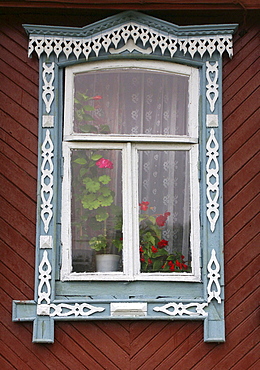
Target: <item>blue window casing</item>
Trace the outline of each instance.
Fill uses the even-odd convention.
[[[137,12],[125,12],[82,28],[40,26],[24,25],[30,37],[29,54],[36,52],[39,58],[39,146],[37,222],[36,240],[35,296],[33,301],[13,301],[13,321],[34,321],[33,342],[50,343],[54,341],[54,320],[117,320],[121,319],[192,320],[204,320],[204,341],[209,342],[221,342],[225,341],[224,314],[223,209],[222,139],[222,101],[221,96],[222,66],[221,62],[224,51],[232,57],[232,35],[236,29],[237,25],[191,26],[180,27]],[[62,140],[64,76],[64,68],[70,65],[102,60],[120,59],[138,59],[164,61],[190,65],[198,68],[200,72],[199,149],[200,163],[199,174],[200,198],[201,282],[174,281],[133,281],[129,282],[119,281],[60,281],[61,247],[61,184],[63,175]]]

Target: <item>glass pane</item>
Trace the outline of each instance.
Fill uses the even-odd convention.
[[[165,72],[147,71],[135,69],[118,69],[116,70],[106,70],[95,72],[80,73],[75,75],[74,132],[81,133],[108,134],[126,134],[187,135],[188,79],[188,77]]]
[[[152,150],[150,151],[139,151],[139,226],[140,248],[140,260],[141,272],[191,272],[190,237],[190,196],[189,173],[189,151],[162,151]]]
[[[72,169],[72,204],[71,208],[72,236],[72,258],[73,272],[93,272],[116,271],[122,271],[122,244],[123,240],[122,229],[122,156],[120,150],[104,150],[100,149],[90,150],[77,149],[72,151],[71,165]]]

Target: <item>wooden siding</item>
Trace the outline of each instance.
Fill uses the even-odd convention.
[[[114,0],[110,1],[106,0],[93,0],[95,1],[87,0],[43,0],[5,0],[0,2],[0,6],[4,7],[35,8],[51,8],[94,9],[110,8],[111,9],[166,9],[198,9],[202,10],[209,9],[259,9],[260,5],[258,0],[245,0],[241,1],[223,0],[171,0],[167,1],[163,0]]]
[[[225,278],[226,344],[203,343],[203,326],[201,322],[178,321],[172,322],[167,321],[77,322],[55,322],[55,343],[51,345],[32,344],[32,323],[12,323],[11,318],[11,303],[13,299],[33,299],[34,277],[34,258],[36,206],[38,62],[36,58],[27,59],[28,39],[20,23],[47,23],[73,25],[86,23],[87,15],[73,13],[69,19],[68,14],[38,13],[29,13],[17,15],[10,13],[2,18],[0,40],[0,64],[1,180],[0,192],[1,200],[0,228],[1,250],[1,351],[2,357],[0,361],[1,369],[37,370],[54,369],[92,369],[148,370],[189,369],[201,370],[210,369],[227,370],[258,369],[259,365],[257,298],[259,262],[259,163],[259,28],[256,17],[249,15],[244,36],[235,35],[233,59],[224,58],[223,102],[224,130],[224,184],[225,224]],[[215,16],[212,12],[210,21],[215,24],[221,18],[230,23],[242,20],[240,14],[236,20],[231,13]],[[189,19],[190,23],[202,22],[203,16],[202,12],[197,18]],[[178,19],[172,15],[172,22],[179,24]],[[102,18],[102,12],[90,16]],[[165,12],[165,19],[171,16]]]

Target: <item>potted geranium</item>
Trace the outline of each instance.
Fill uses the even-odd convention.
[[[106,151],[100,150],[86,150],[80,152],[80,156],[74,159],[74,163],[78,165],[77,175],[77,197],[82,208],[81,213],[81,218],[80,227],[83,227],[85,231],[85,238],[88,239],[88,244],[91,249],[95,251],[96,257],[96,271],[117,271],[122,247],[122,212],[121,208],[115,204],[115,193],[111,184],[112,179],[107,171],[113,170],[114,166],[112,161],[103,156]],[[103,264],[102,260],[106,260]]]
[[[190,268],[181,252],[176,251],[172,252],[168,251],[168,241],[162,238],[162,232],[165,225],[170,214],[170,212],[166,212],[163,214],[153,215],[149,215],[147,211],[149,210],[149,202],[144,201],[139,204],[141,212],[139,218],[140,248],[140,254],[141,272],[190,272]]]

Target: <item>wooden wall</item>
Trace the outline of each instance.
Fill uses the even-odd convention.
[[[1,353],[0,368],[25,370],[66,369],[152,370],[183,369],[207,370],[211,369],[226,370],[259,369],[257,346],[258,341],[257,332],[257,297],[259,261],[259,162],[259,58],[259,29],[256,11],[247,13],[247,23],[243,25],[243,12],[215,12],[201,13],[173,12],[148,13],[179,24],[196,23],[241,22],[240,30],[247,30],[242,37],[237,33],[234,40],[234,57],[231,61],[224,57],[224,68],[223,98],[224,106],[224,180],[225,226],[225,277],[226,344],[203,343],[203,324],[199,322],[178,321],[172,322],[167,321],[141,322],[136,321],[110,322],[60,322],[55,324],[55,344],[32,344],[32,323],[12,323],[11,318],[11,304],[13,299],[33,300],[36,197],[38,64],[37,58],[27,59],[27,37],[21,25],[23,23],[69,25],[84,25],[115,12],[91,12],[33,10],[19,11],[7,10],[1,18],[0,55],[1,184],[0,188],[1,202],[0,224],[1,256]]]

